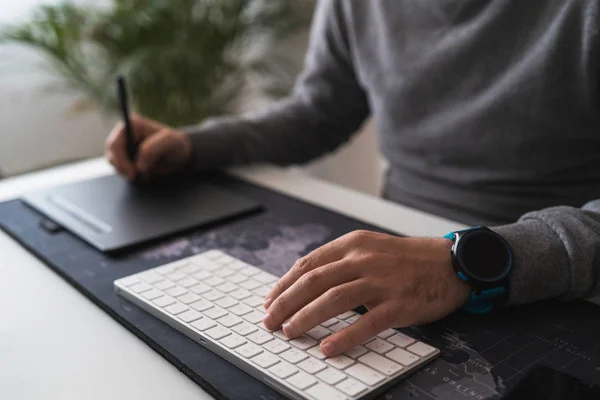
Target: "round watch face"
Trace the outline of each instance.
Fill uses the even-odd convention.
[[[511,262],[511,258],[510,251],[506,243],[494,233],[490,231],[480,230],[467,233],[460,240],[460,245],[456,254],[459,259],[463,269],[478,280],[492,282],[504,277],[510,268]]]

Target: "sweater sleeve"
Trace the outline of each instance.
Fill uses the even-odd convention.
[[[564,206],[550,208],[526,214],[515,224],[494,228],[494,230],[505,238],[511,247],[514,257],[514,265],[511,277],[509,303],[516,304],[535,301],[547,298],[569,299],[590,297],[600,292],[600,200],[596,200],[584,205],[581,209]]]
[[[359,128],[370,112],[366,95],[356,77],[351,58],[349,43],[343,16],[342,2],[337,0],[321,0],[318,4],[313,21],[309,46],[303,70],[290,96],[257,114],[234,117],[211,118],[200,126],[186,129],[191,138],[193,149],[192,168],[199,169],[218,168],[249,163],[264,162],[285,165],[307,162],[337,148],[348,140]]]

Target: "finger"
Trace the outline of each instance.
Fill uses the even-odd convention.
[[[295,282],[272,303],[263,321],[266,327],[270,329],[277,329],[285,321],[299,310],[315,299],[320,296],[329,289],[354,280],[358,277],[356,264],[347,260],[340,260],[308,272],[301,277]]]
[[[173,147],[177,145],[176,141],[169,129],[163,129],[142,142],[139,148],[136,163],[136,169],[142,174],[146,176],[151,174],[163,156],[169,152]]]
[[[135,177],[136,173],[135,168],[127,153],[124,126],[122,123],[118,123],[109,135],[106,141],[106,146],[105,150],[107,158],[120,174],[126,176],[128,180],[132,181]]]
[[[307,255],[299,259],[294,265],[275,285],[269,294],[265,298],[264,306],[267,310],[273,302],[278,297],[303,275],[319,267],[332,263],[341,259],[347,250],[348,241],[348,234],[341,237],[318,248]]]
[[[393,327],[398,310],[393,308],[393,303],[382,303],[377,306],[359,318],[356,322],[326,338],[321,344],[321,352],[328,357],[332,357],[343,353],[373,337],[385,330]]]
[[[367,284],[365,280],[355,280],[330,289],[318,298],[307,305],[291,317],[283,326],[283,330],[286,335],[291,338],[299,336],[319,324],[342,313],[353,309],[366,302],[370,302],[375,292],[374,288]]]

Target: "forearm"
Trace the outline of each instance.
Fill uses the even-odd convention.
[[[579,209],[565,206],[551,208],[526,214],[515,224],[494,228],[509,242],[514,254],[514,267],[511,278],[509,303],[516,304],[551,298],[572,299],[592,296],[600,291],[600,200],[596,200]]]
[[[318,3],[311,32],[309,49],[306,57],[304,69],[296,84],[292,95],[259,114],[240,117],[219,118],[188,131],[192,140],[194,160],[192,166],[198,169],[221,167],[259,162],[267,162],[285,165],[306,162],[333,150],[348,140],[358,129],[369,114],[369,107],[366,95],[359,83],[354,70],[341,1],[323,0]]]

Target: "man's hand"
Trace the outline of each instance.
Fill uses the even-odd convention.
[[[450,253],[451,241],[446,239],[403,238],[366,231],[355,231],[319,248],[297,261],[291,270],[279,280],[265,300],[266,313],[264,323],[268,329],[278,329],[283,323],[283,330],[287,337],[296,337],[328,319],[364,304],[370,310],[353,324],[323,340],[320,350],[328,357],[340,354],[389,328],[402,327],[431,322],[442,318],[459,308],[467,299],[471,290],[457,275],[452,266]]]
[[[123,123],[119,123],[110,134],[105,145],[105,155],[109,162],[115,167],[117,171],[131,181],[140,176],[144,179],[157,176],[164,176],[181,170],[190,159],[192,150],[190,140],[186,134],[154,121],[132,114],[131,120],[138,149],[135,164],[130,160],[127,154],[126,137]]]

